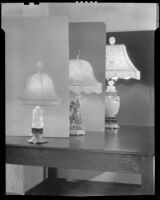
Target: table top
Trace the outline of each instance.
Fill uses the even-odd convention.
[[[105,130],[105,132],[86,132],[86,136],[71,136],[68,138],[46,138],[48,141],[48,143],[42,144],[30,144],[26,141],[29,139],[29,136],[12,136],[6,135],[6,146],[17,147],[27,148],[56,149],[74,151],[100,152],[105,153],[133,154],[137,155],[154,156],[154,127],[140,126],[121,126],[117,131],[109,129]]]

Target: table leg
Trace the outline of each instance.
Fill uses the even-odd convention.
[[[43,178],[44,180],[48,178],[48,168],[47,167],[43,167]]]
[[[153,156],[143,156],[142,159],[142,174],[141,178],[142,188],[142,194],[154,194],[154,173],[153,164],[154,166]]]
[[[53,180],[57,179],[57,168],[48,167],[48,179],[52,179]]]
[[[47,178],[48,184],[48,188],[47,189],[49,194],[53,195],[57,195],[59,193],[57,192],[59,188],[58,189],[57,180],[57,168],[48,167],[48,180]]]

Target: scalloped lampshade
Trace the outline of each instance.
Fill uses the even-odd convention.
[[[80,59],[77,57],[78,58],[69,60],[69,89],[73,92],[78,94],[83,92],[84,93],[101,93],[102,91],[102,84],[96,80],[93,69],[91,65],[88,61]]]

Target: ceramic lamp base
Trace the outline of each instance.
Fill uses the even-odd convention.
[[[120,128],[118,124],[112,123],[108,124],[105,124],[105,128],[108,129],[119,129]]]
[[[117,122],[118,122],[117,118],[115,117],[105,117],[105,128],[108,129],[116,129],[120,128]]]
[[[83,130],[70,130],[69,134],[72,136],[78,136],[85,135],[85,131]]]

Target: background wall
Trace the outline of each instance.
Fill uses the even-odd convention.
[[[154,3],[66,3],[60,4],[62,3],[49,3],[48,7],[48,11],[49,15],[54,16],[68,16],[70,22],[101,22],[101,21],[105,22],[106,26],[106,31],[108,32],[133,31],[142,30],[140,31],[147,30],[154,30],[158,27],[159,23],[158,14],[156,11],[158,8],[158,4]]]
[[[34,16],[46,15],[47,16],[68,16],[70,22],[105,22],[106,26],[106,31],[109,32],[139,31],[148,30],[155,30],[159,25],[159,20],[158,11],[159,7],[158,3],[95,3],[91,2],[91,3],[86,2],[84,3],[39,3],[39,5],[35,5],[31,4],[29,6],[22,3],[2,3],[2,16],[28,16],[26,15]]]

